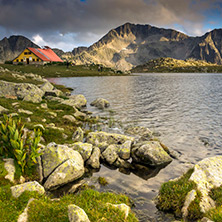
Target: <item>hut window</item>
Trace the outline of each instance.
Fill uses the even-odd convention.
[[[25,52],[23,53],[26,55],[29,53]]]
[[[35,61],[34,57],[33,59],[33,63]]]
[[[16,62],[19,62],[19,59],[17,59]]]
[[[36,60],[39,61],[39,59]]]
[[[23,59],[21,59],[21,62],[23,62]]]

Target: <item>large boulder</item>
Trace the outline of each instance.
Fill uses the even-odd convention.
[[[101,147],[104,149],[110,145],[114,144],[118,144],[119,145],[123,144],[127,141],[134,141],[134,137],[132,137],[120,134],[112,133],[108,133],[100,131],[98,132],[90,132],[87,137],[86,140],[87,142],[92,144],[100,148]]]
[[[68,100],[64,100],[60,103],[67,105],[77,107],[77,108],[81,108],[86,107],[87,101],[85,97],[83,96],[85,95],[71,95]]]
[[[73,204],[72,204],[68,206],[68,212],[69,222],[90,222],[90,221],[87,215],[83,209]]]
[[[106,100],[102,98],[97,98],[97,99],[93,101],[90,105],[93,106],[98,107],[96,108],[102,109],[106,108],[110,106],[110,103]]]
[[[216,157],[212,157],[204,159],[196,164],[194,168],[194,172],[192,174],[190,178],[190,180],[195,182],[197,186],[197,189],[201,192],[202,196],[200,204],[201,211],[205,213],[207,211],[215,206],[215,204],[213,200],[208,196],[209,191],[213,188],[221,187],[222,183],[222,156],[214,156]]]
[[[79,142],[77,142],[73,144],[70,147],[74,150],[78,151],[81,154],[84,161],[88,160],[90,158],[93,148],[92,144]]]
[[[33,182],[29,182],[17,185],[11,187],[12,196],[16,198],[18,198],[23,192],[28,191],[35,191],[39,193],[40,194],[44,194],[45,192],[45,191],[44,187],[40,185],[37,181],[31,181]]]
[[[81,177],[84,173],[84,162],[80,153],[64,145],[58,145],[54,143],[49,143],[51,144],[48,144],[46,148],[45,148],[41,157],[42,161],[43,175],[45,181],[44,186],[46,189],[50,189],[56,187],[57,187],[75,180]]]
[[[0,97],[13,98],[22,99],[22,100],[31,102],[36,103],[40,103],[44,94],[44,92],[35,85],[34,84],[24,83],[15,83],[3,81],[0,81]]]
[[[146,165],[155,166],[164,165],[169,164],[172,160],[170,156],[167,153],[162,147],[160,143],[156,141],[146,141],[148,142],[139,143],[135,145],[132,149],[132,157],[135,162],[141,163]]]

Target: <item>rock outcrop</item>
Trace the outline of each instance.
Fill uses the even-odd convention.
[[[93,106],[98,107],[96,108],[102,109],[106,108],[110,106],[110,104],[107,100],[102,98],[99,98],[97,99],[90,103],[92,104],[89,105]]]
[[[69,221],[72,222],[90,222],[90,220],[89,220],[87,215],[83,209],[73,204],[72,204],[68,206],[68,213]]]

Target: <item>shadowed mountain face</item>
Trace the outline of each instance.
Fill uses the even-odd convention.
[[[5,38],[0,41],[0,62],[10,61],[20,54],[25,48],[30,47],[39,48],[39,46],[35,44],[31,41],[25,37],[21,36],[12,36],[9,38]]]
[[[117,28],[112,30],[97,42],[88,48],[82,48],[74,49],[72,59],[77,64],[83,64],[92,63],[101,64],[123,70],[128,70],[135,66],[145,63],[149,60],[161,57],[169,57],[182,60],[190,58],[205,60],[213,63],[222,64],[222,29],[214,30],[200,37],[190,37],[175,30],[159,28],[148,25],[138,25],[127,23]]]

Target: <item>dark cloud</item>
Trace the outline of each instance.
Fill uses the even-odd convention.
[[[221,1],[217,0],[143,0],[37,0],[33,1],[29,0],[0,0],[0,26],[6,30],[17,33],[27,33],[29,36],[38,34],[47,39],[55,33],[61,37],[56,37],[62,39],[61,33],[65,37],[69,36],[69,40],[72,40],[70,33],[74,33],[73,38],[76,44],[79,42],[86,43],[95,41],[109,30],[127,22],[152,24],[157,26],[174,27],[174,24],[179,24],[182,30],[188,31],[188,34],[197,34],[201,32],[202,26],[205,16],[204,11],[217,5]]]

